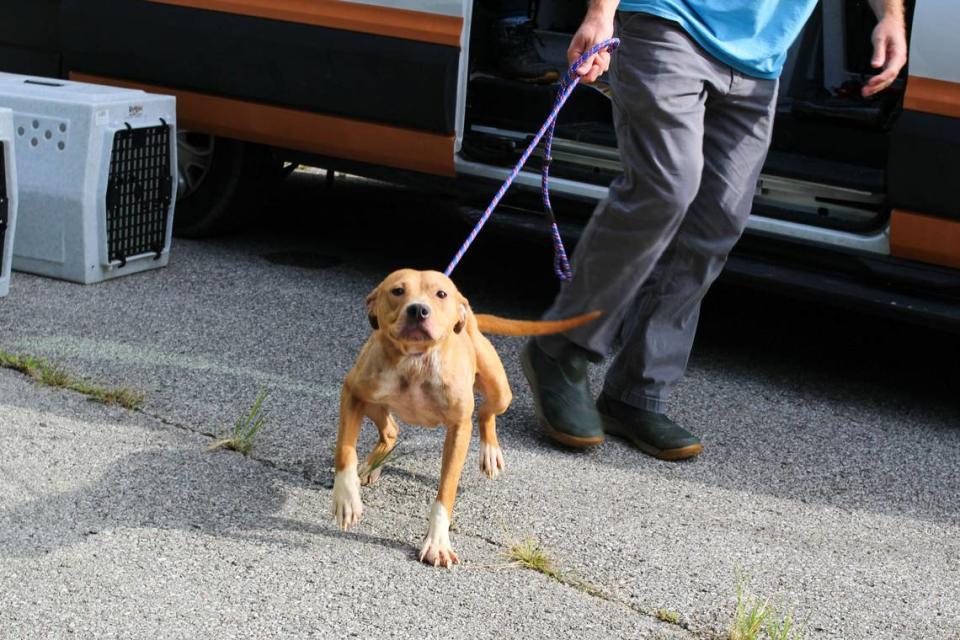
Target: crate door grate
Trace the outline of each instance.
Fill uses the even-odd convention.
[[[6,172],[5,159],[6,143],[0,142],[0,268],[3,264],[4,252],[4,247],[8,222],[8,197],[6,185]]]
[[[172,193],[170,145],[170,126],[164,125],[155,127],[120,130],[115,134],[111,160],[107,194],[107,228],[108,258],[110,262],[119,261],[122,267],[130,257],[151,253],[159,258],[166,245],[166,232]]]

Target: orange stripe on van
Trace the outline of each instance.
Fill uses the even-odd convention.
[[[892,255],[922,262],[960,268],[960,221],[939,218],[901,210],[894,210],[891,215],[890,242]]]
[[[417,11],[335,0],[148,0],[150,2],[285,21],[407,39],[456,47],[460,47],[463,18],[458,16],[447,16]]]
[[[176,96],[178,125],[185,130],[197,131],[294,150],[445,176],[454,176],[454,137],[356,120],[313,113],[281,107],[78,73],[70,73],[70,80],[145,90],[149,92]]]
[[[904,104],[904,108],[911,110],[952,117],[960,118],[960,84],[941,80],[915,76],[909,76],[907,83]]]

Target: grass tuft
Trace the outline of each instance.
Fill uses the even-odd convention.
[[[41,367],[41,361],[31,356],[25,355],[12,354],[4,351],[0,351],[0,367],[13,370],[35,379],[39,381],[40,376],[39,371]]]
[[[130,410],[139,409],[145,398],[144,394],[125,387],[110,388],[97,385],[85,380],[75,378],[61,367],[30,355],[16,354],[0,351],[0,367],[17,371],[46,386],[73,391],[87,396],[92,400],[109,405],[118,405]]]
[[[250,454],[254,446],[254,439],[266,424],[267,413],[263,410],[262,406],[270,392],[265,389],[259,392],[250,409],[236,420],[230,437],[220,439],[212,443],[207,449],[209,451],[222,448],[238,452],[246,456]]]
[[[562,571],[555,566],[553,559],[540,543],[531,537],[510,546],[502,553],[510,560],[511,564],[538,572],[565,585],[592,596],[605,599],[609,599],[608,595],[599,587]]]
[[[539,572],[554,579],[563,581],[563,576],[555,567],[551,558],[539,542],[531,538],[527,538],[523,541],[510,547],[506,552],[506,556],[516,565]]]
[[[95,401],[110,405],[117,405],[130,410],[138,409],[143,404],[145,397],[143,393],[125,387],[107,388],[89,384],[84,382],[78,382],[68,388],[86,395]]]
[[[43,384],[51,387],[64,388],[70,388],[77,383],[71,379],[71,376],[63,369],[56,365],[42,366],[38,371],[39,375],[39,381]]]
[[[680,625],[680,615],[678,612],[664,608],[660,608],[655,613],[657,619],[670,624],[676,625]]]
[[[736,576],[736,589],[737,603],[733,621],[728,636],[728,640],[758,640],[762,638],[766,640],[803,640],[803,628],[796,620],[794,607],[789,607],[783,611],[777,611],[768,598],[762,600],[747,593],[746,586],[748,579],[738,570]]]
[[[795,612],[793,607],[790,607],[777,618],[769,620],[767,626],[767,634],[770,640],[802,640],[803,636],[803,628],[795,619]]]
[[[729,633],[729,640],[758,640],[759,634],[763,631],[771,612],[768,600],[761,600],[746,593],[745,583],[746,579],[738,575],[736,586],[737,602],[733,623]]]

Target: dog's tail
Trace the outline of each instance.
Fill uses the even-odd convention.
[[[537,321],[517,320],[505,318],[487,314],[475,314],[481,332],[507,336],[521,336],[542,335],[558,333],[565,331],[587,324],[602,315],[602,311],[595,311],[561,320]]]

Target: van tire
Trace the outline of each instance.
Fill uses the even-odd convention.
[[[200,238],[216,236],[238,231],[255,218],[271,189],[279,182],[281,164],[267,147],[232,139],[181,131],[178,135],[178,200],[175,208],[173,231],[175,236],[183,238]],[[191,172],[191,178],[185,178],[184,172]]]

